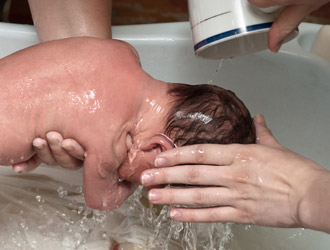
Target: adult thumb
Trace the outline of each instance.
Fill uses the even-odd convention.
[[[261,115],[256,115],[258,116],[254,117],[254,123],[256,130],[257,144],[265,145],[267,146],[280,148],[282,147],[275,138],[272,134],[271,130],[267,127],[264,117]]]
[[[302,21],[309,13],[315,9],[314,6],[308,5],[291,5],[285,7],[278,18],[273,24],[269,32],[268,39],[268,46],[270,50],[274,52],[278,52],[280,48],[286,37],[290,35],[298,26]]]

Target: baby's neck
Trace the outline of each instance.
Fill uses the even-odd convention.
[[[147,91],[144,91],[143,98],[139,100],[142,101],[142,105],[136,117],[135,126],[132,132],[133,136],[133,142],[138,144],[140,141],[159,133],[163,133],[165,119],[168,112],[170,108],[170,101],[169,97],[167,93],[168,88],[168,84],[162,81],[153,80],[150,84]],[[135,147],[139,147],[136,144]]]

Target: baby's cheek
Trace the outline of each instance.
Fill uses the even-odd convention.
[[[124,179],[128,181],[136,183],[140,185],[141,185],[140,178],[141,173],[145,170],[151,168],[151,166],[150,166],[144,162],[141,162],[137,160],[136,160],[131,163],[131,164],[127,162],[128,163],[124,163],[119,169],[119,174],[120,178]]]
[[[126,162],[122,164],[119,169],[118,168],[120,178],[123,179],[130,181],[131,181],[131,177],[133,176],[134,172],[134,168],[127,162]]]

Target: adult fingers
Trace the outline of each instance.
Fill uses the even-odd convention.
[[[34,155],[32,158],[27,161],[13,165],[12,167],[15,172],[18,173],[24,173],[32,171],[40,165],[41,161],[37,155]]]
[[[243,173],[235,174],[231,166],[220,166],[198,165],[183,165],[169,168],[153,169],[149,169],[145,171],[141,174],[141,183],[145,186],[150,186],[170,183],[173,184],[202,185],[213,186],[227,186],[229,182],[235,181],[239,181],[239,178],[244,179]]]
[[[282,147],[274,137],[272,134],[271,130],[267,127],[264,117],[262,115],[258,115],[254,117],[254,123],[256,130],[257,144],[265,145],[267,146],[274,147],[278,147],[276,148]]]
[[[282,44],[286,37],[294,31],[302,21],[304,17],[308,15],[308,14],[315,9],[310,5],[292,5],[285,7],[278,18],[273,24],[269,32],[268,39],[268,48],[274,52],[278,52]]]
[[[178,221],[187,222],[227,222],[240,223],[244,224],[249,222],[242,218],[241,214],[238,210],[233,207],[225,206],[226,207],[203,208],[196,209],[182,208],[170,208],[170,215],[171,219]]]
[[[268,0],[269,1],[263,0],[248,0],[249,2],[250,3],[260,8],[267,8],[269,7],[278,5],[278,1],[272,0],[274,1]]]
[[[249,2],[250,3],[260,8],[266,8],[274,6],[286,6],[294,4],[298,3],[297,2],[297,0],[248,0]]]
[[[188,164],[218,165],[230,165],[234,159],[233,152],[235,145],[228,145],[206,144],[198,144],[189,146],[181,147],[169,150],[159,154],[155,160],[155,167],[164,167],[177,165]]]
[[[69,154],[75,158],[79,159],[80,160],[84,160],[85,158],[85,151],[83,147],[76,141],[72,139],[64,139],[62,143],[62,148],[66,150]]]
[[[197,206],[227,206],[233,204],[237,198],[234,194],[234,192],[224,187],[209,187],[187,188],[182,187],[178,188],[153,189],[148,192],[148,198],[151,203],[156,204],[178,205]]]
[[[46,164],[52,166],[52,165],[56,165],[56,161],[50,149],[46,140],[39,138],[37,138],[33,140],[32,144],[37,156],[38,156],[39,159]]]
[[[62,148],[62,143],[63,139],[62,135],[56,132],[48,132],[46,135],[47,140],[53,156],[58,164],[64,168],[71,169],[77,169],[81,167],[82,165],[82,161],[73,157],[65,151],[66,150]]]

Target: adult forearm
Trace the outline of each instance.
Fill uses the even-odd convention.
[[[37,30],[40,40],[43,41],[58,39],[69,37],[84,36],[90,36],[104,38],[111,38],[111,6],[112,0],[55,0],[28,0],[33,18],[34,24]]]
[[[321,170],[317,175],[318,177],[314,179],[309,188],[309,190],[304,197],[300,205],[299,209],[299,213],[301,221],[304,227],[313,229],[325,232],[330,233],[330,176],[330,172],[325,170],[323,171]],[[304,186],[304,183],[300,184]]]

